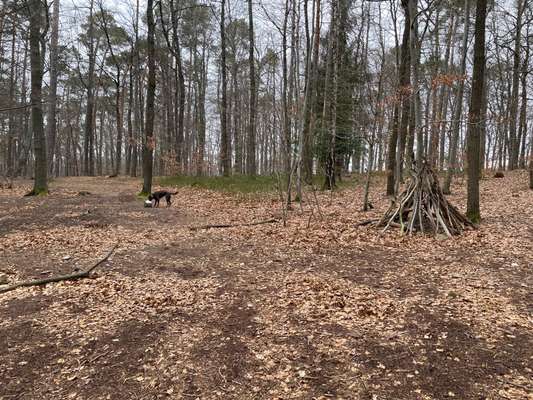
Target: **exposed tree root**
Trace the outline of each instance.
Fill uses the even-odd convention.
[[[50,283],[63,281],[70,280],[75,280],[89,277],[91,272],[108,259],[119,245],[115,244],[112,249],[108,252],[106,256],[93,265],[88,269],[84,271],[75,272],[71,274],[53,277],[30,281],[27,281],[18,283],[4,287],[0,287],[0,294],[8,292],[16,289],[22,287],[26,287],[44,285]]]

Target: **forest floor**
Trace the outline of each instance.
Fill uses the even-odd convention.
[[[202,224],[252,222],[281,217],[278,194],[230,194],[195,188],[180,188],[171,208],[147,209],[136,195],[140,188],[139,179],[67,178],[54,180],[49,197],[22,198],[32,182],[18,181],[14,190],[0,190],[0,272],[12,282],[52,276],[91,266],[119,243],[113,256],[96,270],[94,278],[11,291],[0,295],[0,399],[449,399],[533,399],[533,192],[527,189],[526,173],[517,172],[500,179],[489,178],[481,181],[482,226],[453,239],[401,236],[396,230],[383,234],[372,226],[357,227],[357,223],[383,215],[389,203],[383,192],[383,182],[376,183],[371,194],[375,209],[367,213],[361,212],[362,184],[332,194],[318,193],[319,211],[313,195],[308,192],[309,203],[290,211],[285,228],[282,222],[247,227],[190,230]],[[464,210],[465,190],[459,181],[450,200]]]

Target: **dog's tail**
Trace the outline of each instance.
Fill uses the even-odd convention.
[[[170,194],[174,195],[178,194],[178,191],[174,191],[176,192],[170,192]]]

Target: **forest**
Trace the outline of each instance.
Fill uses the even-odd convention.
[[[533,1],[527,0],[3,0],[0,4],[0,349],[0,399],[447,399],[533,399],[533,274]]]

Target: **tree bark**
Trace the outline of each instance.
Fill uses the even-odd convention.
[[[86,88],[87,90],[87,103],[85,117],[84,159],[83,174],[94,176],[95,172],[94,155],[94,127],[93,123],[94,113],[94,91],[95,69],[96,58],[94,40],[94,0],[90,0],[89,23],[88,33],[89,47],[89,55],[88,80]]]
[[[7,175],[10,179],[14,178],[15,172],[15,114],[16,100],[15,96],[16,84],[15,72],[16,68],[16,39],[17,27],[15,17],[12,15],[11,22],[12,20],[11,55],[11,63],[9,77],[9,104],[11,108],[9,112],[8,121],[7,150]]]
[[[33,137],[33,144],[35,161],[34,174],[34,186],[31,194],[36,195],[45,194],[48,192],[47,177],[47,158],[42,105],[43,58],[41,51],[41,41],[43,33],[43,16],[44,12],[41,0],[30,0],[27,4],[29,8],[30,20],[30,31],[29,35],[30,49],[31,81],[31,110]]]
[[[483,93],[485,70],[485,28],[487,9],[487,0],[477,0],[475,31],[474,60],[471,99],[470,99],[469,122],[467,137],[467,173],[468,177],[467,192],[467,216],[473,223],[478,223],[481,217],[480,213],[479,194],[480,164],[480,138],[481,134]]]
[[[412,93],[410,85],[410,66],[411,62],[410,57],[410,26],[411,24],[409,12],[408,0],[402,0],[402,6],[404,9],[405,18],[403,35],[401,47],[401,57],[399,69],[399,86],[397,92],[397,101],[401,103],[401,121],[399,126],[397,121],[394,126],[394,130],[389,141],[389,150],[387,168],[387,194],[391,196],[397,192],[398,185],[401,180],[401,170],[403,162],[408,125],[410,114],[410,97]],[[396,104],[395,113],[396,111],[395,119],[400,122],[400,106]],[[395,135],[397,140],[392,144]]]
[[[528,102],[527,93],[527,79],[529,72],[528,70],[530,54],[530,46],[526,46],[526,52],[523,63],[522,70],[521,83],[522,87],[521,98],[521,103],[519,119],[519,127],[518,142],[522,144],[520,146],[519,167],[526,169],[526,149],[527,127],[527,106]],[[533,141],[530,145],[533,147]]]
[[[283,140],[282,150],[284,165],[284,170],[288,177],[291,173],[291,120],[289,114],[289,103],[288,98],[289,94],[288,89],[288,72],[287,49],[287,36],[288,20],[290,11],[289,4],[289,0],[286,0],[285,5],[285,10],[282,33],[282,96]],[[291,200],[291,190],[288,186],[288,198],[287,203],[290,204]]]
[[[465,80],[464,78],[460,80],[456,100],[455,109],[452,118],[452,130],[448,158],[448,164],[446,176],[443,186],[443,194],[451,194],[451,182],[457,168],[457,152],[459,143],[459,136],[461,124]],[[466,73],[466,66],[468,51],[468,42],[470,23],[470,0],[465,0],[465,17],[463,38],[462,45],[462,57],[461,61],[460,74],[464,77]]]
[[[518,167],[519,143],[517,136],[517,116],[519,96],[518,92],[519,90],[520,64],[521,42],[522,19],[527,0],[517,0],[517,16],[515,36],[514,40],[515,42],[513,58],[512,90],[510,100],[509,119],[509,164],[508,166],[510,170],[516,169]]]
[[[250,105],[249,120],[246,155],[246,173],[249,175],[253,175],[257,174],[256,159],[256,83],[255,68],[254,45],[254,32],[253,13],[252,0],[248,0],[248,16],[249,28],[248,32],[249,36],[249,62],[250,96]]]
[[[315,13],[315,23],[312,50],[312,55],[307,52],[306,57],[306,76],[304,105],[302,127],[300,142],[300,159],[301,163],[300,167],[301,171],[300,175],[303,180],[308,183],[312,183],[313,171],[313,166],[312,143],[314,112],[316,93],[316,88],[318,77],[318,63],[320,43],[320,28],[321,24],[320,20],[321,0],[317,0],[314,7]]]
[[[530,146],[529,153],[530,151],[529,158],[529,187],[532,191],[533,189],[533,129],[531,132],[531,136],[530,143],[532,143]]]
[[[152,185],[153,163],[153,154],[155,146],[155,140],[153,132],[154,128],[155,106],[156,76],[155,53],[155,25],[153,7],[153,0],[147,0],[147,13],[148,35],[147,41],[148,63],[148,82],[147,87],[146,110],[145,141],[143,148],[143,184],[142,193],[146,194],[151,193]]]
[[[222,174],[224,176],[229,176],[231,171],[231,164],[230,141],[228,136],[227,123],[227,76],[226,55],[225,12],[226,0],[222,0],[221,5],[221,19],[220,24],[221,46],[221,75],[222,83],[221,106],[220,110],[221,116],[221,147],[220,154]]]
[[[50,54],[50,85],[48,97],[49,107],[47,118],[48,161],[50,175],[53,171],[53,164],[56,145],[57,129],[57,120],[56,116],[57,104],[58,68],[58,56],[59,20],[60,0],[54,0],[53,5],[53,11],[51,25]]]

